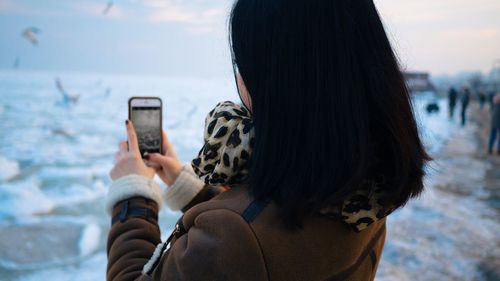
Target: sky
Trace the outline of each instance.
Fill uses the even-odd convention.
[[[97,73],[154,74],[178,76],[205,77],[231,75],[231,69],[227,35],[227,18],[233,0],[115,0],[107,15],[102,14],[109,0],[0,0],[0,69],[11,69],[17,57],[19,69]],[[500,59],[500,0],[375,0],[390,38],[404,68],[413,71],[428,71],[435,75],[452,74],[464,71],[489,71],[495,59]],[[32,26],[42,30],[36,37],[40,43],[36,47],[20,35],[25,29]]]

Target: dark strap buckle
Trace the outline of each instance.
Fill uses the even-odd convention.
[[[120,222],[124,222],[126,220],[128,212],[128,208],[129,202],[127,199],[122,205],[119,215],[119,220]]]

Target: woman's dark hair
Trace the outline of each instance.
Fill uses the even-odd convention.
[[[429,159],[421,142],[413,113],[408,89],[376,8],[372,0],[238,0],[234,5],[230,19],[230,40],[234,63],[240,73],[251,96],[255,135],[248,182],[252,194],[257,198],[275,200],[280,207],[285,222],[290,225],[300,225],[303,219],[318,212],[321,208],[340,204],[366,181],[382,178],[386,204],[399,207],[423,191],[424,165]]]

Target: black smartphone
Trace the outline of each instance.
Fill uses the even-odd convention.
[[[163,153],[162,148],[162,100],[157,97],[133,97],[129,99],[129,120],[131,120],[134,126],[137,135],[139,147],[142,157],[148,153]]]

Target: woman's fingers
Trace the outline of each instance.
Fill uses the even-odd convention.
[[[121,141],[119,144],[119,153],[124,153],[128,152],[128,142],[126,141]]]
[[[168,137],[165,131],[163,131],[163,135],[162,140],[163,140],[162,144],[163,152],[164,155],[167,155],[167,153],[171,153],[175,150],[173,150],[173,146]]]
[[[144,157],[146,157],[146,159],[150,165],[160,165],[168,169],[169,165],[169,162],[167,157],[163,155],[156,153],[152,153],[154,154],[148,154]]]
[[[175,173],[179,172],[180,169],[182,169],[182,164],[175,158],[169,157],[171,156],[166,156],[156,153],[152,154],[148,154],[145,159],[152,165],[156,164],[162,166],[164,171],[168,173]]]
[[[152,154],[147,154],[146,158],[148,162],[161,165],[162,169],[161,171],[157,170],[157,173],[164,182],[169,186],[173,184],[180,173],[183,167],[181,163],[175,158],[168,156],[166,156],[156,153]]]
[[[162,168],[162,166],[158,163],[153,162],[148,160],[146,160],[144,161],[147,166],[151,168],[155,169],[155,171],[161,170]],[[147,153],[145,157],[147,158],[149,154],[148,155]]]
[[[121,152],[116,152],[114,156],[115,163],[119,162],[119,161],[121,157]]]
[[[128,142],[126,141],[121,141],[119,144],[118,151],[115,153],[114,158],[116,164],[123,156],[124,155],[128,152]]]
[[[135,130],[133,125],[131,121],[127,119],[126,124],[127,131],[128,145],[129,151],[134,154],[140,154],[139,145],[138,147],[138,142]]]

